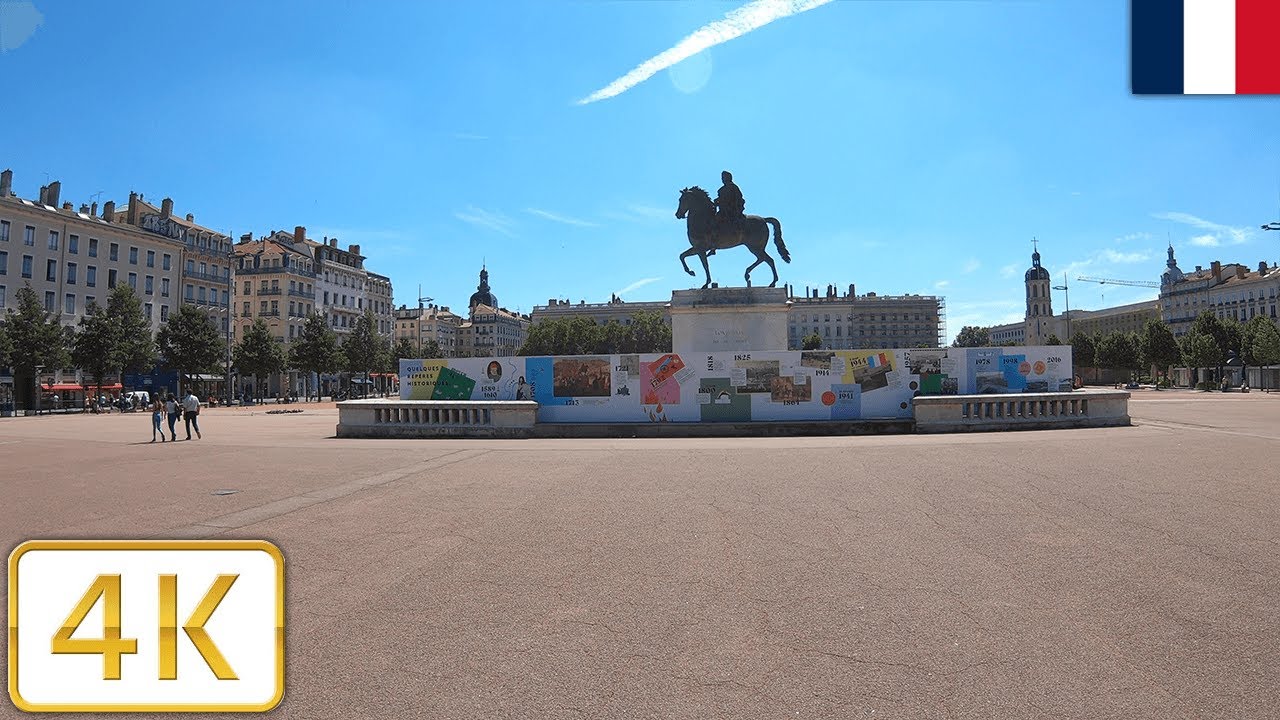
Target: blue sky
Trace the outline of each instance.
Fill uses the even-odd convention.
[[[49,178],[63,181],[63,198],[79,204],[100,190],[120,202],[133,189],[235,235],[305,225],[315,239],[326,233],[362,246],[369,268],[392,276],[398,303],[416,303],[417,286],[443,304],[464,307],[483,260],[502,304],[528,312],[549,298],[653,300],[701,283],[683,274],[676,256],[688,247],[682,223],[673,217],[679,188],[697,183],[715,192],[721,169],[732,169],[751,211],[780,218],[794,263],[780,266],[781,280],[799,287],[856,284],[859,292],[943,294],[947,297],[949,330],[1018,319],[1033,235],[1054,278],[1069,273],[1072,307],[1102,307],[1104,287],[1074,282],[1077,275],[1156,280],[1171,237],[1183,269],[1217,259],[1255,264],[1280,259],[1280,234],[1259,231],[1260,224],[1280,219],[1280,97],[1134,97],[1128,92],[1128,2],[1049,0],[962,2],[842,0],[786,17],[716,46],[607,100],[577,102],[744,3],[553,0],[360,4],[351,2],[69,3],[31,0],[41,22],[29,35],[16,25],[18,0],[2,0],[6,102],[0,121],[0,165],[14,169],[17,192],[31,198]],[[713,278],[738,285],[750,253],[738,248],[711,257]],[[1154,291],[1107,286],[1106,305],[1154,297]]]

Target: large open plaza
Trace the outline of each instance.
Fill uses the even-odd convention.
[[[337,440],[333,405],[211,409],[200,414],[204,439],[152,445],[146,413],[0,419],[0,466],[6,479],[0,526],[6,548],[31,538],[262,538],[282,547],[287,561],[287,692],[275,718],[929,717],[1274,718],[1280,698],[1280,475],[1280,395],[1138,391],[1130,404],[1133,427],[928,436],[633,440]]]

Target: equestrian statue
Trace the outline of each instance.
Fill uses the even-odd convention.
[[[751,286],[750,272],[762,263],[767,263],[774,275],[770,287],[776,286],[778,276],[774,260],[766,251],[769,238],[769,225],[773,226],[775,244],[782,260],[789,263],[791,258],[783,240],[781,226],[776,218],[751,215],[744,215],[745,201],[740,189],[733,181],[731,173],[725,170],[722,174],[723,183],[714,202],[705,190],[697,186],[682,189],[675,216],[679,219],[687,219],[687,234],[691,247],[680,255],[682,266],[689,275],[697,274],[687,266],[686,258],[697,255],[701,261],[706,277],[705,289],[712,285],[707,258],[718,250],[744,245],[755,255],[756,261],[749,266],[744,274],[747,286]]]

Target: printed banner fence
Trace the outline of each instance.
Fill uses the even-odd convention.
[[[1072,377],[1071,346],[1036,346],[1011,348],[956,348],[687,353],[400,360],[401,399],[410,400],[533,400],[539,402],[539,418],[546,422],[723,422],[887,419],[910,417],[912,396],[1071,391]]]

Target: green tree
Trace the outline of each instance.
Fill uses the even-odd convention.
[[[821,336],[816,332],[815,332],[803,338],[802,343],[802,350],[816,350],[821,348],[823,341]]]
[[[239,372],[253,377],[260,398],[264,396],[264,385],[261,379],[276,373],[283,372],[286,366],[286,355],[281,345],[271,333],[265,322],[260,318],[245,330],[241,340],[234,348],[233,361]]]
[[[393,347],[392,353],[398,366],[399,361],[405,359],[419,359],[419,351],[408,338],[400,338]]]
[[[1166,379],[1170,367],[1179,362],[1181,355],[1181,350],[1169,326],[1162,321],[1154,318],[1148,320],[1145,325],[1141,337],[1141,347],[1144,364],[1158,368]]]
[[[1181,338],[1181,347],[1183,362],[1195,373],[1201,368],[1212,367],[1222,359],[1222,352],[1210,334],[1196,330],[1194,326],[1191,330]],[[1198,387],[1206,383],[1197,383]]]
[[[437,359],[445,357],[443,351],[438,342],[434,338],[424,342],[418,356],[421,359]]]
[[[104,376],[121,368],[124,360],[124,353],[119,319],[97,307],[95,302],[87,308],[87,314],[81,318],[71,353],[72,361],[93,378],[100,396]]]
[[[964,326],[956,337],[952,347],[984,347],[989,346],[990,342],[988,328],[973,326]]]
[[[1232,344],[1231,332],[1224,323],[1211,311],[1206,310],[1200,313],[1195,320],[1188,334],[1194,332],[1209,338],[1218,352],[1214,360],[1198,367],[1212,367],[1220,370],[1226,358],[1226,353]]]
[[[12,354],[13,347],[4,323],[0,321],[0,367],[8,367],[10,362],[10,358]]]
[[[155,366],[157,358],[157,348],[151,329],[151,322],[143,315],[142,305],[135,290],[126,284],[119,284],[110,293],[107,300],[106,313],[117,323],[119,349],[118,366],[122,373],[139,373],[151,371]]]
[[[1110,369],[1123,370],[1131,370],[1140,364],[1139,355],[1129,334],[1114,331],[1101,338],[1097,345],[1096,356],[1096,361],[1099,366]]]
[[[1064,344],[1056,334],[1052,333],[1046,338],[1045,344],[1049,346],[1059,346]]]
[[[15,386],[22,396],[33,400],[32,389],[37,378],[37,369],[42,367],[52,371],[66,366],[70,363],[65,334],[56,314],[46,312],[35,292],[27,285],[16,292],[17,312],[10,315],[6,321],[7,334],[12,345],[10,361],[15,374]]]
[[[1077,368],[1092,368],[1096,366],[1096,343],[1091,335],[1078,331],[1071,336],[1070,343],[1072,347],[1073,365]]]
[[[300,334],[290,346],[289,364],[303,373],[306,397],[310,398],[312,374],[318,375],[335,372],[343,361],[339,348],[336,334],[331,328],[324,316],[314,311],[307,319]]]
[[[627,326],[630,345],[625,352],[632,353],[667,353],[672,352],[673,344],[671,326],[665,321],[662,313],[658,311],[639,311],[631,315],[631,324]]]
[[[1245,366],[1258,366],[1268,364],[1260,361],[1254,352],[1255,342],[1259,333],[1265,332],[1269,329],[1274,330],[1276,326],[1275,322],[1264,315],[1256,315],[1241,326],[1241,338],[1239,355]]]
[[[369,375],[378,364],[381,347],[378,337],[374,330],[375,325],[372,313],[366,312],[355,323],[350,333],[342,343],[342,349],[345,360],[345,369],[351,373],[363,373],[367,381]]]
[[[1250,353],[1254,365],[1260,367],[1280,364],[1280,331],[1274,322],[1268,320],[1258,324],[1251,334]]]
[[[222,359],[225,351],[224,340],[215,323],[206,313],[193,305],[181,304],[176,311],[170,314],[168,322],[161,328],[157,336],[159,353],[169,367],[178,372],[180,379],[183,373],[194,374],[214,370]]]

